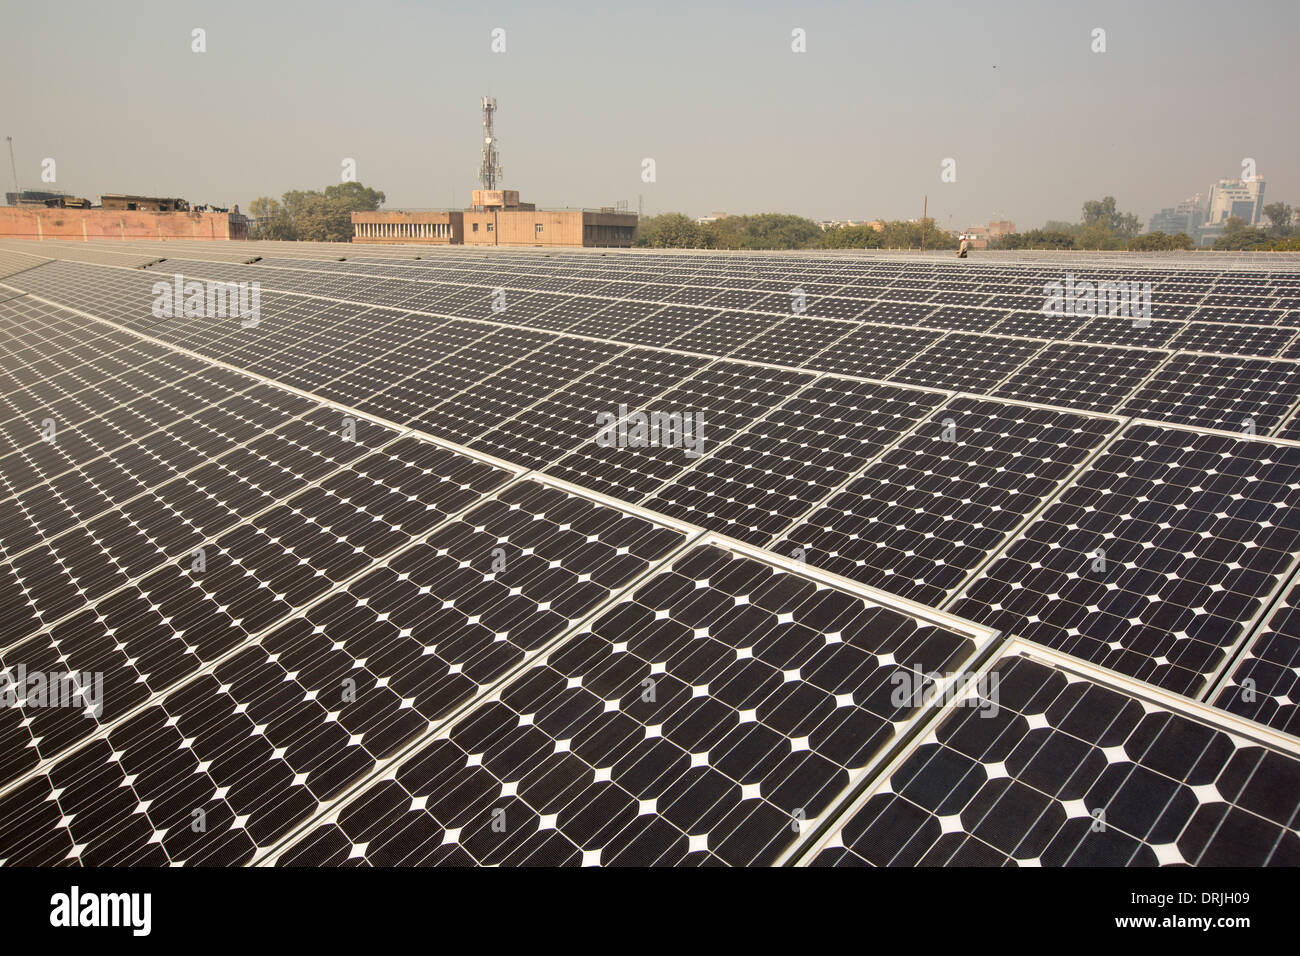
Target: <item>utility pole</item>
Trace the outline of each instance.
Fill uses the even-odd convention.
[[[926,220],[928,213],[928,194],[924,196],[923,207],[923,214],[921,224],[922,228],[921,230],[920,251],[924,252],[925,235],[926,225]]]
[[[15,192],[15,205],[21,204],[21,193],[16,172],[16,164],[14,159],[13,140],[12,136],[6,136],[7,140],[11,159],[11,169],[13,177]]]

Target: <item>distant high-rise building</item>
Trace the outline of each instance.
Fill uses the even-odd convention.
[[[1240,217],[1252,226],[1258,224],[1262,213],[1265,183],[1263,179],[1256,178],[1248,182],[1232,180],[1221,180],[1211,187],[1206,218],[1206,225],[1221,223],[1233,216]]]
[[[1199,231],[1199,241],[1203,244],[1211,243],[1221,235],[1229,218],[1238,217],[1251,226],[1259,225],[1262,214],[1265,186],[1265,181],[1259,177],[1248,182],[1230,179],[1220,180],[1211,187],[1204,221]]]
[[[1186,199],[1174,207],[1165,208],[1152,216],[1148,228],[1150,232],[1162,232],[1169,235],[1183,233],[1195,239],[1204,220],[1205,200],[1198,192],[1195,196]]]

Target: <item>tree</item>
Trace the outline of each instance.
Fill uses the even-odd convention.
[[[1025,233],[1016,233],[1005,236],[993,243],[993,248],[1002,250],[1051,249],[1075,249],[1075,240],[1068,230],[1044,228],[1031,230]],[[1070,224],[1055,223],[1057,226]]]
[[[1084,201],[1082,209],[1084,226],[1100,223],[1109,227],[1118,216],[1116,199],[1112,196],[1107,196],[1100,200],[1094,200]]]
[[[1077,248],[1088,250],[1106,250],[1123,249],[1126,245],[1125,237],[1107,223],[1102,221],[1096,221],[1086,224],[1081,228],[1076,239]]]
[[[269,197],[259,197],[249,204],[249,214],[253,221],[252,237],[258,239],[281,240],[291,240],[295,238],[292,223],[285,208],[276,200]]]
[[[1137,216],[1131,213],[1120,213],[1114,196],[1107,196],[1100,200],[1085,201],[1082,207],[1083,221],[1078,236],[1081,248],[1123,248],[1123,242],[1138,235],[1141,230],[1141,223]],[[1121,242],[1116,245],[1117,238]]]
[[[880,248],[882,240],[882,233],[869,225],[843,225],[825,230],[822,239],[823,247],[831,249],[869,248]]]
[[[638,231],[638,245],[657,248],[708,248],[708,237],[703,227],[682,213],[666,213],[658,216],[640,219]]]
[[[326,187],[323,191],[296,190],[285,193],[279,201],[262,196],[250,204],[249,209],[257,225],[256,238],[322,241],[350,241],[353,234],[351,215],[353,211],[375,211],[382,205],[386,198],[383,192],[369,188],[358,182],[348,182]]]
[[[923,236],[926,249],[950,249],[956,247],[957,241],[951,234],[937,227],[933,218],[927,218],[922,222],[891,221],[883,222],[880,231],[868,225],[840,226],[829,229],[823,233],[820,244],[823,248],[920,248]]]
[[[1245,232],[1249,230],[1249,225],[1242,217],[1234,216],[1230,216],[1225,222],[1222,235],[1225,236]]]
[[[794,249],[812,248],[821,244],[823,236],[821,228],[811,220],[790,214],[764,213],[755,215],[724,217],[706,225],[705,229],[712,248],[757,250]]]
[[[1129,241],[1127,247],[1129,251],[1158,251],[1189,250],[1194,248],[1194,242],[1190,236],[1182,232],[1172,235],[1165,234],[1163,230],[1134,237]]]
[[[1269,219],[1272,226],[1271,233],[1281,236],[1289,235],[1295,211],[1290,205],[1283,202],[1275,202],[1263,206],[1263,214]]]
[[[1263,250],[1271,248],[1271,240],[1264,229],[1250,228],[1240,217],[1230,217],[1225,225],[1223,233],[1214,241],[1212,248],[1216,250],[1242,251],[1247,250]]]

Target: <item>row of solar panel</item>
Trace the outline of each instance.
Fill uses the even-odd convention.
[[[772,835],[779,823],[782,832],[801,816],[794,811],[804,811],[806,807],[794,807],[786,800],[783,808],[777,807],[775,813],[761,798],[762,787],[756,784],[741,784],[742,789],[739,795],[728,793],[725,801],[720,790],[717,800],[709,806],[720,814],[716,826],[701,827],[699,819],[686,821],[691,825],[685,829],[664,829],[664,818],[673,819],[666,811],[670,806],[675,808],[675,818],[691,812],[690,807],[699,810],[701,794],[714,792],[720,782],[710,779],[709,784],[699,783],[693,778],[682,786],[700,788],[672,791],[670,802],[664,802],[657,793],[648,805],[643,796],[637,799],[635,820],[627,820],[629,826],[620,829],[619,837],[629,842],[623,843],[612,840],[611,816],[626,818],[626,810],[610,815],[630,790],[599,786],[611,780],[615,764],[611,764],[606,772],[594,764],[589,767],[591,771],[591,786],[578,777],[563,794],[550,794],[559,802],[550,804],[554,809],[566,811],[543,815],[539,810],[547,808],[533,801],[537,795],[549,793],[548,784],[540,784],[541,777],[528,776],[529,783],[542,789],[530,791],[528,797],[510,806],[502,805],[494,806],[488,820],[475,819],[472,835],[459,828],[453,839],[448,840],[447,827],[439,836],[437,846],[449,859],[477,858],[474,851],[498,854],[498,858],[510,860],[564,858],[571,857],[577,852],[591,853],[593,845],[600,847],[596,858],[607,860],[666,859],[673,853],[684,853],[683,860],[688,862],[693,852],[698,860],[721,859],[737,861],[770,859],[774,850],[779,854],[781,847],[772,845],[775,839],[779,845],[780,840]],[[368,817],[365,811],[360,810],[348,815],[348,820],[354,825],[376,827],[382,827],[385,831],[381,836],[397,836],[388,832],[392,822],[391,810],[386,810],[387,802],[374,808],[380,815]],[[231,819],[240,825],[228,828],[223,845],[226,849],[236,847],[248,850],[248,829],[251,821],[247,816],[241,821],[237,815]],[[57,802],[62,813],[64,802],[70,809],[90,805],[89,801],[102,802],[103,793],[92,788],[65,797],[61,789]],[[412,823],[413,830],[408,827],[401,827],[402,835],[396,846],[411,846],[409,839],[430,827],[430,822],[420,820]],[[518,797],[520,785],[526,781],[522,774],[512,788],[512,781],[506,777],[499,778],[501,797]],[[556,773],[563,779],[568,779],[565,773],[573,773],[574,767],[557,768],[552,764],[543,775],[552,787],[557,784]],[[462,788],[456,786],[450,809],[460,807],[467,812],[475,803],[460,804],[469,797]],[[426,810],[431,793],[423,795],[416,793],[411,798],[409,809],[413,814],[416,810]],[[93,783],[102,784],[113,777],[117,769],[110,766],[117,761],[109,759],[109,769],[101,769],[95,774]],[[67,824],[61,819],[56,834],[62,838],[64,828],[75,842],[75,834],[71,827],[73,814],[66,814]],[[499,744],[503,743],[499,735],[525,723],[519,720],[508,726],[498,723],[493,725],[502,728],[490,742]],[[467,769],[479,766],[483,758],[488,756],[488,747],[479,755],[480,763],[474,762],[474,753],[468,753],[464,759]],[[698,753],[680,746],[681,742],[675,740],[682,755],[690,753],[690,763],[699,768]],[[518,756],[518,752],[508,753],[493,749],[493,759],[508,761]],[[525,815],[527,823],[522,829],[512,828],[508,821],[521,814]],[[366,856],[369,847],[362,846],[357,854],[358,843],[354,840],[349,849],[349,855]],[[288,795],[278,800],[273,799],[269,805],[280,808],[292,805],[293,801]],[[114,805],[120,804],[124,810],[130,802],[133,816],[139,809],[141,801],[137,798],[134,802],[117,800]],[[500,839],[490,846],[484,846],[482,840],[493,840],[492,835],[511,833],[511,840]],[[809,787],[816,779],[799,772],[800,786]],[[131,844],[135,852],[143,853],[151,845],[146,842]],[[151,796],[146,798],[144,815],[149,817],[155,797]],[[800,740],[798,748],[792,747],[791,753],[800,753],[809,747],[809,742]],[[137,838],[145,833],[137,826],[124,828]],[[335,632],[352,633],[353,629],[350,623],[345,627],[334,628]],[[161,835],[158,830],[151,830],[149,836],[156,844]],[[852,740],[861,739],[861,733],[857,731],[842,738]],[[647,774],[647,765],[637,763],[636,768],[641,775]],[[745,756],[732,756],[730,761],[753,759],[752,753]],[[110,844],[113,852],[122,852],[123,843]],[[1257,862],[1272,861],[1271,855],[1252,858]],[[742,739],[748,743],[759,728],[755,728]],[[708,695],[696,693],[697,687],[692,684],[692,699]],[[260,807],[265,803],[265,791],[258,791],[261,803],[255,804]],[[455,770],[454,763],[449,765],[444,763],[435,765],[448,767],[447,774]],[[175,837],[184,846],[185,834],[178,832]],[[97,849],[109,850],[110,843],[97,844]],[[92,836],[101,833],[101,828],[86,831]],[[747,785],[753,791],[746,797],[742,790]],[[530,830],[533,815],[537,821],[536,830]],[[71,778],[80,782],[86,774],[78,774]],[[616,633],[625,633],[626,629],[621,622]],[[472,844],[466,842],[471,835],[480,842]],[[690,798],[684,802],[677,794],[688,794]],[[1239,799],[1235,793],[1226,799],[1230,802]],[[789,677],[782,671],[783,684],[789,682]],[[222,806],[226,805],[227,792],[222,794]],[[740,724],[747,723],[742,708]],[[915,666],[921,670],[922,661],[914,661]],[[21,808],[30,810],[30,803],[24,803]],[[31,816],[21,815],[23,820],[30,822]],[[607,743],[609,739],[607,735],[598,742]],[[85,844],[81,852],[85,853],[90,844]],[[161,747],[166,753],[175,748]],[[664,732],[662,726],[656,729],[660,735]],[[160,779],[152,782],[161,785],[164,781]],[[227,744],[226,739],[221,737],[220,744]],[[808,762],[809,758],[800,762],[800,767]],[[787,779],[779,776],[775,779],[779,782]],[[473,789],[483,781],[474,781]],[[835,638],[843,639],[839,633],[834,633]],[[651,766],[656,770],[659,765],[654,762]],[[573,742],[559,738],[557,742]],[[700,854],[700,850],[709,850],[707,854]],[[306,659],[315,660],[317,655],[313,655]],[[563,748],[557,748],[556,753],[564,752]],[[728,749],[726,754],[732,754],[734,750]],[[565,686],[574,679],[570,676]],[[178,702],[178,707],[183,707],[183,702]],[[196,702],[190,707],[198,708]],[[769,785],[773,783],[764,776]],[[1233,812],[1240,808],[1232,806]],[[664,813],[659,812],[660,807],[664,808]],[[132,789],[136,782],[131,780]],[[429,759],[426,754],[426,767]]]
[[[70,550],[62,569],[79,577],[33,581],[55,600],[78,595],[71,605],[53,603],[46,626],[25,640],[7,631],[0,663],[9,673],[98,673],[104,675],[98,708],[45,708],[40,700],[4,710],[0,858],[7,864],[246,863],[347,793],[687,540],[687,534],[532,482],[512,484],[485,500],[510,474],[245,379],[231,398],[255,391],[267,412],[253,433],[226,432],[190,470],[146,489],[113,488],[105,501],[127,519],[95,538],[82,569]],[[440,846],[482,858],[661,860],[679,847],[718,862],[769,862],[793,843],[799,820],[828,811],[918,706],[887,704],[886,677],[907,668],[948,671],[973,653],[977,640],[715,547],[694,548],[673,574],[672,614],[655,606],[652,625],[634,642],[657,689],[647,694],[644,679],[624,705],[617,691],[635,657],[624,645],[613,670],[602,659],[586,670],[586,686],[567,705],[600,725],[575,728],[573,747],[553,750],[561,765]],[[20,575],[24,559],[59,546],[100,518],[8,552]],[[838,712],[809,733],[796,733],[810,694]],[[158,434],[138,436],[125,447],[156,451],[156,461],[171,464]],[[802,647],[796,632],[835,625],[835,640]],[[639,717],[654,729],[629,748],[616,735]],[[619,752],[617,781],[612,766],[582,771],[583,759]],[[546,659],[583,669],[570,642]],[[825,647],[840,645],[815,674],[798,674]],[[666,598],[664,578],[638,591],[637,601]],[[628,787],[637,787],[636,827],[625,831]],[[9,350],[3,364],[20,371],[23,351]],[[598,714],[585,713],[592,694],[607,693]],[[605,614],[644,614],[635,600]],[[158,548],[156,559],[127,536],[133,533]],[[96,460],[123,466],[124,448]],[[48,521],[50,501],[25,513]],[[484,774],[503,767],[495,746]],[[730,666],[719,655],[725,639],[733,642]],[[575,669],[566,688],[584,687]],[[123,574],[101,583],[101,568]],[[44,611],[40,593],[23,596]]]
[[[377,275],[374,267],[346,262],[338,269],[285,268],[266,260],[253,266],[173,257],[153,268],[201,274],[237,281],[261,276],[267,286],[285,291],[380,289],[390,293],[413,292],[413,284],[481,287],[485,296],[497,287],[516,292],[536,292],[664,304],[703,305],[789,315],[797,291],[804,314],[829,318],[864,319],[941,328],[957,327],[980,331],[991,330],[1011,314],[1027,322],[1047,323],[1044,289],[991,285],[979,293],[949,288],[935,290],[932,283],[918,283],[918,289],[845,285],[838,282],[798,282],[787,276],[758,281],[745,288],[685,282],[665,277],[664,281],[637,281],[626,276],[612,280],[474,269],[440,270],[390,266]],[[1151,299],[1149,318],[1183,321],[1246,323],[1294,328],[1300,324],[1300,288],[1294,298],[1263,300],[1231,295],[1209,303],[1201,293],[1162,292]],[[1095,299],[1094,310],[1108,306],[1108,302]]]
[[[633,281],[591,281],[466,270],[436,270],[387,266],[396,278],[384,281],[374,278],[374,267],[346,262],[347,270],[294,270],[263,263],[255,267],[191,259],[169,259],[159,267],[234,281],[258,279],[273,288],[322,294],[333,292],[354,294],[357,286],[369,287],[361,298],[367,302],[423,308],[431,292],[418,286],[454,284],[458,292],[470,286],[482,287],[481,306],[495,289],[506,288],[505,307],[522,292],[565,293],[552,301],[570,301],[577,295],[626,300],[632,303],[684,304],[761,311],[773,315],[789,314],[793,303],[790,278],[762,281],[762,291]],[[1066,337],[1088,323],[1070,316],[1048,316],[1043,313],[1044,296],[1038,288],[1025,295],[988,292],[978,295],[947,289],[935,292],[930,287],[910,300],[905,292],[850,290],[845,296],[839,283],[803,283],[801,307],[809,316],[969,331]],[[1253,309],[1250,302],[1208,304],[1199,293],[1181,301],[1164,292],[1152,303],[1151,316],[1160,323],[1126,340],[1143,344],[1167,344],[1182,335],[1177,347],[1214,349],[1226,331],[1201,326],[1226,323],[1290,327],[1300,326],[1300,315],[1281,309]],[[1270,355],[1291,340],[1282,327],[1250,329],[1247,340],[1221,347]],[[1133,324],[1127,321],[1114,332],[1122,336]],[[1199,324],[1192,328],[1184,323],[1193,317]]]
[[[1059,278],[1066,269],[1081,281],[1135,280],[1172,293],[1184,292],[1189,301],[1225,305],[1250,305],[1254,302],[1219,301],[1220,296],[1244,295],[1247,299],[1297,295],[1300,289],[1294,270],[1257,265],[1243,270],[1236,265],[1207,270],[1154,268],[1135,262],[1122,268],[1099,268],[1086,261],[1065,258],[1051,264],[1027,265],[1004,261],[968,262],[958,267],[932,262],[900,263],[896,261],[818,256],[792,257],[712,254],[694,256],[641,254],[609,260],[598,254],[572,255],[539,264],[537,255],[494,250],[491,255],[481,255],[473,262],[477,271],[496,270],[498,275],[544,275],[548,277],[608,278],[622,282],[630,278],[663,276],[685,285],[718,283],[727,287],[748,288],[756,281],[829,281],[849,289],[858,285],[976,291],[1017,285],[1035,293],[1041,292],[1041,281]],[[376,274],[402,275],[417,269],[427,274],[446,268],[452,273],[465,269],[472,253],[424,248],[410,250],[404,258],[361,247],[350,247],[345,257],[295,251],[295,256],[259,255],[255,259],[272,266],[327,271],[366,271]],[[193,246],[172,243],[167,249],[170,255],[189,252]]]
[[[776,291],[803,282],[831,282],[843,287],[874,286],[911,289],[940,287],[950,291],[1013,291],[1017,288],[1040,296],[1042,283],[1070,273],[1080,280],[1148,282],[1165,297],[1210,305],[1258,305],[1260,296],[1285,298],[1300,295],[1300,281],[1284,256],[1162,259],[1157,267],[1134,258],[1099,268],[1095,255],[1019,261],[1005,257],[963,262],[960,266],[931,258],[911,262],[857,255],[776,255],[689,253],[618,255],[558,250],[544,256],[509,250],[447,250],[422,245],[400,250],[351,245],[341,257],[341,247],[326,244],[234,243],[200,246],[187,242],[88,243],[0,241],[0,256],[9,253],[29,263],[43,255],[85,261],[139,265],[176,255],[228,262],[260,261],[282,267],[404,275],[417,267],[426,278],[441,273],[453,279],[472,260],[481,274],[543,276],[549,281],[582,278],[620,281],[636,278],[686,285],[715,283],[736,288],[755,288],[755,282],[776,282]]]
[[[934,605],[959,597],[961,613],[1184,693],[1203,694],[1293,566],[1296,447],[1143,426],[1120,431],[1121,420],[724,362],[616,350],[514,329],[491,333],[456,319],[424,339],[423,351],[361,375],[328,361],[318,378],[306,356],[320,351],[310,337],[284,347],[283,380],[328,398],[728,535],[777,549],[859,581]],[[11,512],[42,515],[22,530],[34,542],[63,527],[87,523],[122,497],[81,490],[99,478],[81,473],[87,460],[159,428],[138,406],[173,407],[168,391],[71,425],[74,443],[38,440],[29,415],[13,424],[27,428],[29,445],[10,454],[9,474],[27,474],[26,484],[11,483]],[[659,412],[701,409],[710,445],[698,462],[684,448],[603,446],[594,441],[593,411],[621,405]],[[1142,494],[1119,495],[1124,479],[1144,492],[1154,479],[1186,486],[1152,505]],[[14,567],[42,577],[58,560],[40,553],[18,555]],[[264,330],[255,357],[274,359],[275,333]],[[86,505],[53,511],[41,498],[54,495]],[[1158,505],[1171,509],[1167,521],[1153,521],[1143,513]],[[13,629],[44,624],[37,601],[35,618],[16,620]],[[30,590],[20,578],[11,585],[16,606]],[[1219,479],[1216,455],[1234,461],[1228,476]],[[127,416],[140,422],[134,433],[117,422]],[[388,348],[380,336],[368,334],[372,348]],[[275,367],[253,363],[254,372],[275,373]],[[238,365],[240,351],[218,354]],[[1085,573],[1109,549],[1109,561]]]
[[[511,321],[538,330],[604,338],[615,342],[894,381],[924,387],[979,393],[1202,426],[1291,437],[1294,431],[1300,362],[1171,352],[1165,349],[994,337],[980,334],[948,333],[793,317],[784,320],[678,306],[661,308],[589,300],[585,307],[596,310],[586,317],[571,301],[536,303],[546,311],[534,315],[527,297],[508,313]],[[16,278],[14,284],[75,307],[94,306],[119,321],[226,361],[230,352],[253,356],[331,322],[319,340],[303,347],[295,358],[331,367],[350,362],[379,370],[381,357],[391,368],[403,351],[418,352],[436,319],[410,314],[400,324],[390,312],[334,302],[314,305],[295,296],[266,295],[262,303],[263,322],[254,333],[227,322],[211,327],[183,318],[162,321],[152,316],[149,278],[137,272],[80,266],[63,275],[38,270]],[[389,319],[386,351],[361,348],[354,326],[365,318]],[[492,314],[474,291],[426,306],[440,313]],[[1092,319],[1093,338],[1116,340],[1139,333],[1126,320]],[[467,331],[496,327],[463,322],[449,327]],[[390,370],[408,378],[419,370],[419,364]],[[313,388],[313,372],[302,372],[302,387]],[[1223,327],[1248,339],[1248,330]]]

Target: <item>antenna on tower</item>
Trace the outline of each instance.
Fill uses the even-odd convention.
[[[503,173],[499,158],[493,124],[493,115],[497,108],[496,98],[483,96],[482,101],[484,136],[481,167],[479,173],[479,181],[484,190],[495,190],[498,182],[503,180]]]
[[[16,170],[16,164],[14,160],[13,140],[12,136],[6,136],[7,140],[11,159],[11,170],[13,175],[15,194],[14,205],[20,205],[22,200],[22,194],[19,185]]]

